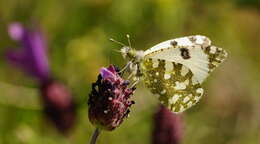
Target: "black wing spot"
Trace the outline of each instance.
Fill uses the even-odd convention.
[[[177,46],[178,42],[174,40],[169,43],[173,46]]]
[[[195,36],[192,36],[188,37],[191,42],[193,43],[197,42],[195,41],[197,40]]]
[[[180,50],[182,58],[184,59],[188,59],[191,58],[190,55],[189,50],[186,48],[181,48]]]
[[[205,49],[206,52],[209,53],[211,46],[207,46]]]

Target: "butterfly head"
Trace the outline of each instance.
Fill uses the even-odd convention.
[[[122,46],[123,46],[120,51],[121,55],[122,53],[123,58],[127,60],[132,62],[133,63],[139,63],[143,57],[144,53],[143,51],[138,51],[132,48],[130,40],[130,36],[127,34],[126,36],[128,40],[128,44],[129,44],[128,46],[123,43],[122,43],[111,38],[110,40],[113,42],[114,42]]]
[[[123,57],[124,58],[130,61],[135,62],[140,62],[144,54],[144,52],[142,51],[138,51],[128,46],[124,46],[120,51]]]

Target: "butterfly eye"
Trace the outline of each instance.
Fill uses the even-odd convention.
[[[130,50],[130,48],[126,46],[122,47],[124,48],[120,48],[122,49],[120,50],[124,58],[126,57]]]

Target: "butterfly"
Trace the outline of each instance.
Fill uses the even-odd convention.
[[[161,103],[170,109],[173,113],[180,113],[197,104],[203,95],[204,91],[201,85],[213,70],[221,64],[227,58],[227,53],[224,49],[211,45],[211,40],[205,36],[199,35],[182,37],[162,42],[145,51],[132,49],[129,39],[129,46],[124,46],[120,51],[123,56],[128,62],[127,67],[130,71],[136,83],[140,80],[143,80],[146,86],[150,89],[153,94],[157,94]]]

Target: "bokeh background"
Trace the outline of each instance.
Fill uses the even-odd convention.
[[[113,63],[122,67],[125,63],[119,53],[115,52],[120,46],[109,41],[110,37],[127,44],[126,34],[130,34],[133,47],[137,49],[146,49],[164,40],[195,34],[201,34],[210,37],[214,44],[227,50],[229,54],[228,59],[212,74],[204,85],[206,92],[200,103],[184,113],[183,118],[185,124],[183,144],[260,144],[260,138],[260,17],[260,0],[254,0],[69,0],[43,0],[0,0],[0,134],[0,144],[55,144],[59,143],[68,144],[87,144],[94,128],[90,123],[87,116],[87,101],[91,83],[95,81],[100,67]],[[7,34],[7,25],[15,21],[19,21],[29,27],[35,22],[41,26],[48,39],[48,51],[52,72],[55,76],[70,87],[78,104],[78,113],[76,126],[69,136],[64,136],[58,133],[54,127],[42,116],[42,108],[39,95],[34,80],[8,65],[4,57],[4,53],[8,48],[17,47],[17,43],[11,41]],[[158,105],[156,98],[140,83],[133,99],[137,102],[132,108],[130,116],[119,128],[112,132],[103,132],[97,143],[130,144],[146,144],[151,143],[151,132],[153,128],[153,117]]]

